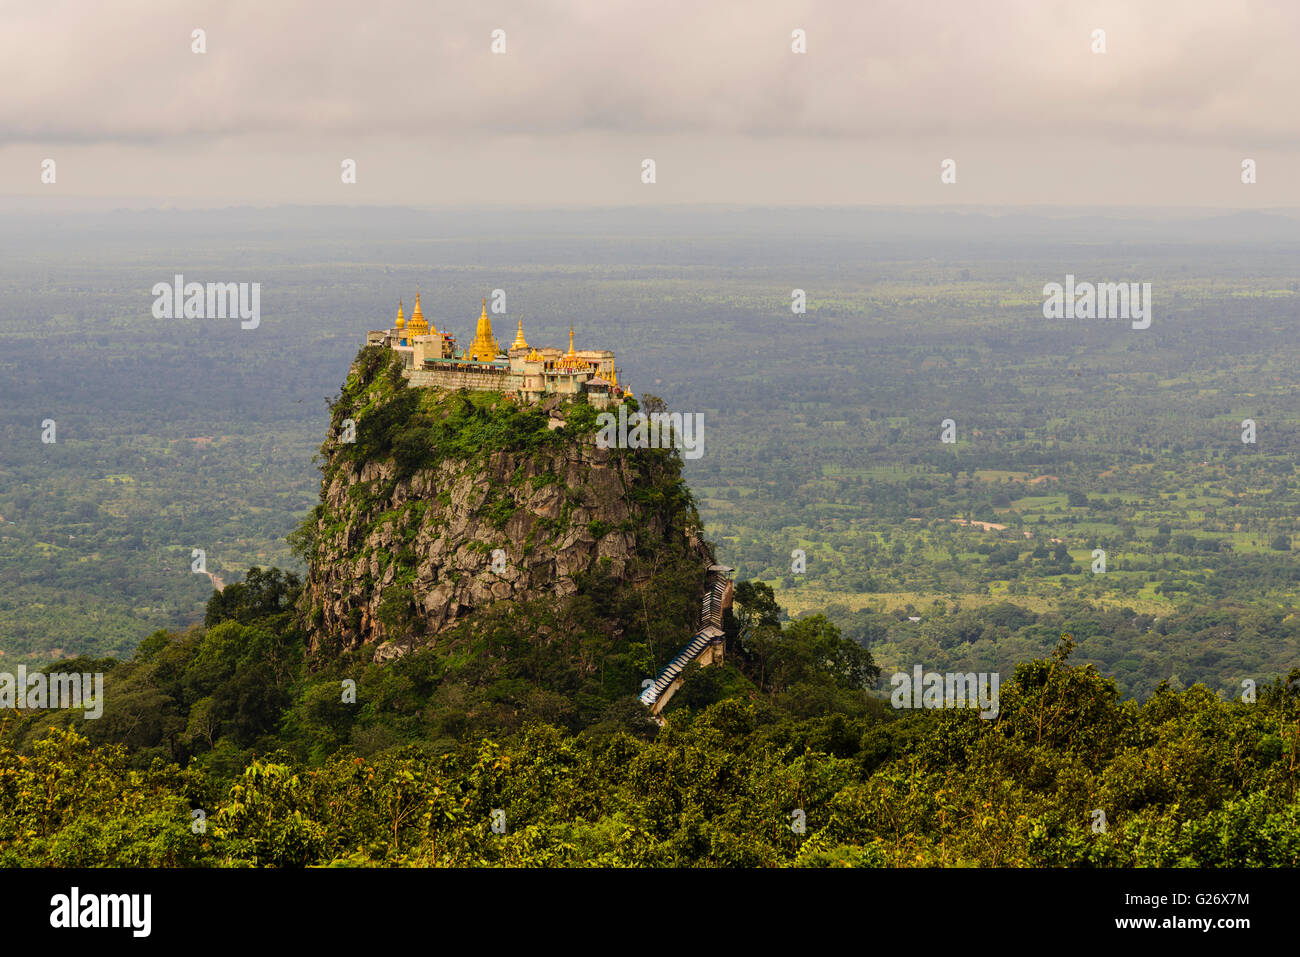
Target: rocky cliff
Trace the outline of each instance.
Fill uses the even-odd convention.
[[[527,406],[492,393],[445,392],[407,386],[391,366],[389,353],[371,347],[361,352],[332,411],[331,435],[321,448],[323,478],[320,504],[298,532],[296,545],[311,567],[301,610],[313,653],[373,646],[376,661],[397,656],[430,642],[477,611],[506,602],[519,610],[566,603],[595,578],[631,589],[642,588],[664,568],[704,568],[713,557],[700,538],[698,515],[680,475],[680,460],[675,451],[600,449],[595,442],[595,411],[582,401]]]

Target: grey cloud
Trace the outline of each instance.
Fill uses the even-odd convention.
[[[1285,121],[1300,71],[1293,49],[1300,25],[1300,7],[1187,0],[1081,5],[1064,0],[976,3],[753,2],[717,4],[671,0],[647,4],[546,0],[524,4],[291,2],[178,5],[156,0],[125,5],[50,2],[19,12],[7,6],[0,42],[0,125],[9,140],[134,142],[279,133],[341,135],[369,132],[447,142],[486,132],[561,136],[576,130],[837,137],[1061,136],[1159,142],[1218,142],[1227,134],[1260,145],[1294,144],[1294,124]],[[1107,28],[1110,53],[1095,57],[1087,48],[1092,27]],[[808,30],[809,55],[789,53],[790,30]],[[507,30],[509,54],[488,53],[490,31]],[[209,53],[190,53],[190,30],[207,29]]]

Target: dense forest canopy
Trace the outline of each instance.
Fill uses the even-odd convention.
[[[622,213],[518,218],[331,213],[308,234],[285,213],[209,214],[203,231],[156,214],[0,225],[0,663],[106,674],[105,716],[90,722],[75,712],[5,712],[0,724],[0,863],[172,865],[443,864],[1296,865],[1300,721],[1296,436],[1295,236],[1284,222],[1263,242],[1229,216],[1170,227],[1094,220],[914,220],[887,213]],[[488,609],[384,666],[365,647],[309,657],[301,609],[311,539],[289,534],[313,514],[320,475],[311,463],[338,399],[325,396],[361,343],[419,283],[434,323],[468,334],[481,296],[502,287],[538,342],[560,342],[568,329],[614,347],[631,388],[704,416],[704,456],[683,464],[682,500],[739,578],[723,666],[689,669],[659,728],[634,697],[687,632],[700,567],[664,561],[653,602],[594,571],[569,601]],[[179,254],[266,287],[261,327],[149,317],[154,263]],[[1159,304],[1150,330],[1042,318],[1040,288],[1068,272],[1151,280]],[[1002,675],[999,712],[894,710],[890,675],[914,668]],[[412,469],[426,462],[428,440],[500,441],[541,432],[525,409],[502,419],[467,399],[450,434],[367,433]],[[807,291],[807,313],[791,313],[791,289]],[[57,422],[57,442],[41,442],[44,420]]]
[[[284,611],[298,583],[278,572],[252,569],[247,582],[213,599],[205,626],[150,636],[130,661],[79,660],[63,666],[107,671],[109,710],[99,722],[57,711],[6,720],[0,750],[0,864],[167,866],[441,865],[794,866],[1295,866],[1300,863],[1300,669],[1246,699],[1225,700],[1201,686],[1178,692],[1163,686],[1143,704],[1122,700],[1113,681],[1072,660],[1068,635],[1049,657],[1022,663],[1002,688],[998,718],[984,721],[972,710],[894,711],[864,690],[877,671],[868,653],[819,615],[782,625],[766,585],[742,583],[743,602],[728,620],[729,663],[693,672],[659,729],[619,680],[587,681],[509,638],[470,661],[438,646],[382,666],[351,657],[314,673],[304,666],[300,635]],[[606,649],[614,670],[625,653]]]

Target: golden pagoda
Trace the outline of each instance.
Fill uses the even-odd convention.
[[[420,302],[420,294],[417,289],[416,303],[409,322],[406,327],[407,331],[407,342],[413,344],[412,340],[416,336],[425,335],[436,331],[426,321],[423,315]]]
[[[518,349],[526,349],[530,348],[525,339],[522,327],[522,318],[520,318],[518,325],[518,329],[516,337],[511,347],[511,350]]]
[[[574,341],[574,332],[572,323],[571,321],[569,336],[569,350],[556,361],[556,368],[567,370],[578,370],[587,368],[588,362],[577,355],[575,350]]]
[[[486,300],[484,297],[482,313],[479,318],[475,337],[468,351],[468,358],[475,361],[486,362],[495,361],[499,350],[497,342],[494,337],[490,320],[486,311]]]
[[[548,396],[584,396],[592,406],[602,410],[634,396],[622,381],[613,351],[602,349],[576,350],[575,322],[570,321],[568,350],[531,345],[524,333],[522,316],[518,317],[516,334],[508,348],[496,339],[484,297],[473,343],[462,349],[450,331],[441,332],[423,315],[421,291],[418,287],[412,311],[407,314],[404,299],[400,298],[396,318],[388,329],[367,331],[366,345],[401,350],[401,372],[406,379],[423,387],[447,390],[465,389],[505,394],[521,401],[538,402]]]

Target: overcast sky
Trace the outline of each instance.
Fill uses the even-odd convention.
[[[1177,0],[884,0],[650,0],[462,0],[446,3],[417,0],[237,0],[233,2],[0,0],[0,196],[23,203],[126,198],[179,206],[280,203],[613,205],[638,203],[1300,206],[1300,2]],[[1256,159],[1258,184],[1241,184],[1241,162]],[[345,157],[357,161],[357,184],[340,182]],[[941,160],[957,163],[957,183],[940,183]],[[644,158],[657,161],[657,183],[640,182]],[[55,185],[39,182],[46,157],[58,164]],[[807,54],[790,51],[794,29],[806,30]],[[206,30],[207,53],[190,51],[195,28]],[[1105,29],[1106,54],[1092,53],[1094,29]],[[494,29],[505,30],[506,53],[491,52]]]

